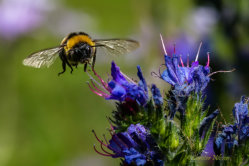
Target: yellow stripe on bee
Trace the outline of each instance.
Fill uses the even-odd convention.
[[[66,50],[66,53],[71,49],[77,44],[80,42],[84,42],[90,45],[91,46],[95,46],[95,43],[91,40],[89,36],[85,35],[78,35],[74,36],[68,39],[67,42],[66,46],[64,46],[65,52]]]

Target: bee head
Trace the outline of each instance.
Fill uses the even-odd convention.
[[[85,63],[87,61],[92,57],[93,48],[89,45],[86,43],[82,43],[84,42],[80,43],[79,43],[74,46],[69,52],[69,56],[68,56],[70,60],[77,62]]]

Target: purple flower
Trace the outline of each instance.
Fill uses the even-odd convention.
[[[108,142],[105,143],[99,139],[96,135],[94,131],[95,136],[100,143],[103,153],[98,151],[94,145],[94,147],[95,151],[100,154],[104,156],[109,156],[115,158],[120,157],[124,158],[124,162],[128,164],[133,164],[143,166],[141,165],[149,164],[161,166],[163,163],[161,153],[152,137],[144,126],[137,124],[135,125],[131,124],[128,128],[126,132],[115,133],[111,133],[112,135],[112,139]],[[105,150],[103,146],[104,146],[111,151],[113,152],[111,153],[106,150]]]
[[[211,135],[207,143],[205,148],[202,153],[201,156],[205,156],[212,157],[212,159],[215,154],[213,146],[214,142],[214,136]]]
[[[0,36],[2,36],[7,39],[11,39],[22,34],[27,32],[40,25],[44,18],[44,14],[47,9],[49,5],[46,0],[36,0],[38,1],[26,0],[22,1],[16,0],[3,0],[0,4]]]
[[[166,53],[165,47],[163,41],[162,42],[165,53],[164,58],[165,56],[165,64],[166,68],[161,75],[161,73],[159,73],[161,78],[173,86],[175,90],[179,92],[179,94],[185,94],[187,95],[193,91],[196,93],[200,93],[201,92],[205,89],[208,84],[210,80],[209,76],[210,72],[209,63],[209,53],[208,56],[208,61],[206,65],[206,66],[199,65],[198,58],[198,57],[200,50],[201,45],[200,45],[196,58],[196,60],[189,67],[189,62],[187,62],[187,66],[184,66],[184,64],[180,56],[175,54],[172,55],[174,56],[168,56],[167,51]]]
[[[148,99],[148,91],[146,82],[142,74],[142,72],[140,66],[137,66],[137,70],[138,70],[137,74],[140,80],[138,84],[136,83],[131,79],[122,73],[117,65],[113,62],[112,63],[111,71],[112,79],[112,80],[107,83],[94,71],[93,71],[95,75],[99,78],[102,84],[103,85],[101,85],[97,83],[99,85],[109,93],[107,93],[101,90],[95,85],[93,81],[94,80],[90,75],[92,82],[92,86],[95,88],[93,88],[88,84],[91,90],[96,94],[104,97],[108,100],[112,99],[117,100],[121,102],[127,100],[127,99],[131,99],[135,101],[139,104],[143,106],[147,103]]]

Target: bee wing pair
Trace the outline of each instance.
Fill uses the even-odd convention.
[[[106,40],[94,40],[96,47],[105,49],[107,54],[110,54],[115,56],[117,55],[121,55],[126,54],[137,48],[139,45],[139,43],[133,40],[113,39],[108,39]],[[39,51],[32,54],[23,60],[23,64],[26,66],[35,67],[33,68],[49,67],[51,66],[58,56],[57,53],[58,53],[65,48],[63,48],[64,46],[62,45],[57,47],[56,47]]]

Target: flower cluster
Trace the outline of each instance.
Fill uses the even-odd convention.
[[[189,66],[189,59],[186,66],[185,66],[180,56],[175,54],[169,56],[166,51],[164,56],[166,69],[161,73],[159,68],[158,77],[171,85],[171,89],[163,96],[155,84],[150,85],[151,97],[149,94],[148,86],[144,78],[140,66],[137,67],[137,75],[140,81],[135,81],[130,78],[120,71],[120,69],[113,61],[111,65],[111,74],[112,78],[108,81],[104,81],[97,72],[93,70],[94,75],[100,81],[97,81],[89,74],[91,81],[88,85],[92,92],[103,97],[107,100],[116,100],[116,108],[112,113],[112,117],[108,118],[111,124],[111,139],[108,141],[104,135],[104,141],[100,140],[94,132],[96,138],[100,144],[101,152],[94,146],[95,151],[104,156],[109,156],[115,158],[122,158],[122,165],[158,166],[167,165],[195,165],[195,157],[205,156],[209,150],[214,150],[216,155],[234,155],[242,144],[247,146],[242,150],[244,154],[249,154],[249,133],[248,98],[242,97],[241,102],[236,104],[233,110],[235,121],[234,125],[226,125],[217,137],[213,131],[215,121],[220,112],[219,110],[211,111],[208,107],[204,107],[206,97],[204,91],[210,80],[210,76],[216,73],[210,73],[210,58],[207,52],[207,64],[204,66],[199,64],[198,59],[201,46],[200,46],[195,61]],[[248,156],[242,155],[237,155],[235,164],[242,161],[248,161]],[[163,48],[165,48],[162,38]]]
[[[162,155],[147,129],[142,125],[138,124],[135,125],[131,124],[128,128],[126,132],[115,133],[111,133],[112,137],[110,141],[105,143],[98,138],[95,133],[94,133],[98,141],[100,142],[103,153],[98,151],[95,147],[95,151],[100,154],[106,156],[110,156],[114,158],[121,157],[125,159],[124,163],[128,164],[143,165],[148,164],[163,165]],[[113,152],[113,154],[110,153],[106,151],[103,147],[104,146]]]
[[[201,95],[203,91],[207,86],[210,80],[210,67],[209,68],[210,60],[209,53],[207,53],[207,58],[208,60],[205,66],[199,64],[198,59],[201,47],[201,43],[200,45],[194,62],[189,65],[189,56],[187,59],[187,65],[185,66],[182,59],[180,55],[173,54],[172,56],[168,55],[162,37],[161,38],[162,45],[164,49],[164,56],[166,69],[161,73],[159,68],[159,74],[155,74],[162,79],[173,86],[169,92],[167,100],[170,112],[169,113],[170,118],[173,119],[177,111],[183,116],[184,116],[186,108],[187,101],[190,94],[194,93],[198,95]]]
[[[189,56],[187,61],[187,65],[185,66],[182,59],[180,55],[176,55],[175,53],[171,56],[168,55],[165,48],[163,38],[162,40],[162,36],[161,39],[164,50],[165,55],[164,56],[166,69],[164,70],[162,74],[159,72],[161,78],[173,86],[175,91],[179,94],[185,95],[189,95],[193,90],[195,93],[199,93],[203,91],[207,86],[210,80],[209,76],[210,72],[210,68],[209,66],[210,60],[209,53],[207,53],[208,59],[206,66],[199,65],[198,58],[200,51],[200,50],[202,43],[200,44],[199,49],[197,53],[196,58],[194,62],[193,61],[190,67],[189,62]]]
[[[210,80],[209,76],[210,72],[209,63],[209,54],[208,57],[208,62],[206,66],[199,65],[198,61],[193,62],[190,67],[189,64],[185,67],[180,56],[178,55],[174,55],[171,57],[165,54],[165,64],[167,68],[161,75],[161,78],[173,86],[176,91],[180,94],[184,94],[188,95],[189,94],[193,91],[197,93],[198,93],[204,90],[208,84]],[[180,66],[179,67],[180,61],[182,66]]]
[[[244,142],[249,139],[249,124],[248,105],[248,100],[249,99],[242,95],[240,103],[236,103],[233,109],[233,115],[235,120],[234,124],[224,125],[223,128],[222,132],[218,135],[215,141],[215,152],[218,154],[227,155],[231,155],[233,152],[235,147],[238,146],[243,146]]]
[[[111,70],[112,80],[107,83],[94,71],[95,75],[99,78],[102,84],[101,87],[107,91],[109,93],[106,93],[97,88],[93,81],[92,80],[92,84],[95,89],[94,89],[89,85],[90,89],[96,94],[104,97],[108,100],[112,99],[120,101],[120,102],[131,99],[137,101],[140,105],[144,105],[147,103],[148,99],[148,91],[146,82],[144,78],[143,77],[140,66],[137,66],[137,70],[138,70],[137,74],[140,80],[138,84],[137,84],[128,77],[123,74],[122,73],[117,65],[113,62],[112,63]]]

